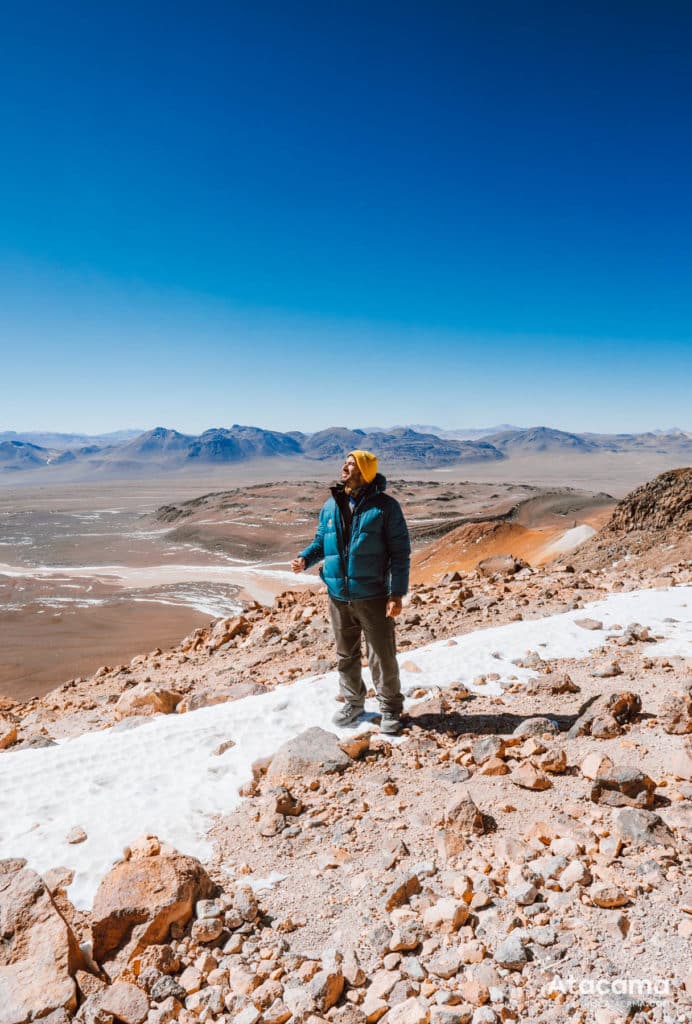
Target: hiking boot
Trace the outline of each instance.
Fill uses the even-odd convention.
[[[388,711],[383,711],[380,726],[380,732],[392,735],[398,734],[401,730],[402,726],[400,716]]]
[[[333,724],[343,727],[355,723],[359,717],[363,714],[363,707],[356,706],[349,703],[346,703],[336,711],[332,718]]]

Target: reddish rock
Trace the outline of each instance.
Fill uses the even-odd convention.
[[[115,709],[116,718],[120,719],[135,715],[169,714],[174,712],[178,704],[182,698],[182,694],[148,683],[141,683],[125,691],[118,700]]]
[[[597,777],[591,790],[591,798],[593,802],[615,807],[621,807],[625,806],[649,809],[654,805],[655,783],[649,777],[639,770],[630,768],[614,768],[609,773]]]
[[[666,696],[660,704],[657,717],[663,728],[667,733],[677,735],[692,734],[692,693],[675,692]]]
[[[148,945],[165,943],[172,924],[184,926],[192,916],[196,901],[214,895],[215,886],[198,860],[163,848],[152,856],[140,855],[117,864],[102,881],[96,893],[92,915],[93,955],[111,977],[116,976],[132,956],[138,956]]]
[[[74,1011],[77,1007],[76,971],[85,967],[76,937],[59,912],[42,879],[33,871],[25,866],[25,860],[0,860],[0,918],[2,937],[0,944],[0,1021],[4,1024],[23,1024],[60,1010]]]

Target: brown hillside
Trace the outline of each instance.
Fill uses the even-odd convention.
[[[692,531],[692,467],[685,467],[662,473],[653,480],[638,488],[625,497],[617,506],[607,526],[607,530],[613,532],[640,530],[663,530],[671,528],[683,532]]]

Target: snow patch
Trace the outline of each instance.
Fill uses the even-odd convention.
[[[211,851],[205,837],[213,814],[229,814],[239,802],[238,787],[251,777],[251,764],[312,725],[348,735],[331,724],[337,687],[336,672],[302,679],[267,693],[181,715],[159,716],[135,728],[119,727],[85,734],[50,748],[0,753],[0,857],[23,857],[40,873],[61,864],[76,871],[69,898],[81,909],[90,908],[99,881],[121,855],[124,847],[143,832],[153,832],[185,853],[205,859]],[[459,680],[472,690],[474,677],[497,671],[502,681],[484,686],[482,693],[497,692],[511,678],[528,678],[535,673],[516,667],[511,661],[535,649],[545,658],[582,658],[603,643],[603,632],[585,630],[574,624],[587,610],[582,610],[480,630],[456,638],[453,647],[445,640],[402,654],[401,661],[414,660],[421,672],[402,672],[402,685],[407,694],[420,687],[438,688]],[[647,651],[653,656],[692,655],[692,586],[614,594],[588,606],[588,615],[602,619],[605,629],[638,621],[666,640]],[[68,844],[65,837],[75,824],[83,826],[89,838],[77,847]],[[219,757],[212,752],[228,738],[236,743]],[[376,711],[376,702],[368,701],[367,711]],[[371,727],[366,718],[360,728]]]

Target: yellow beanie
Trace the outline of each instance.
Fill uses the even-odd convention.
[[[371,483],[374,479],[377,473],[378,461],[376,456],[369,452],[364,450],[354,450],[349,453],[355,460],[361,475],[366,483]]]

